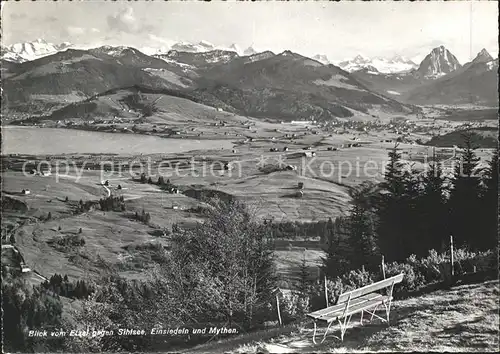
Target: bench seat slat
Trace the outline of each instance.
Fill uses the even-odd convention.
[[[379,298],[367,301],[364,302],[353,306],[349,306],[348,310],[345,315],[345,316],[349,316],[374,307],[378,304],[382,304],[384,302],[389,300],[389,296],[382,296]],[[342,312],[343,313],[332,314],[319,318],[319,320],[325,321],[329,323],[330,322],[336,319],[344,313]]]
[[[388,288],[391,284],[395,284],[399,283],[403,280],[404,274],[402,273],[397,275],[366,286],[341,294],[338,299],[337,304],[345,303],[350,295],[351,299],[353,299],[366,294],[378,291],[384,288]]]
[[[341,315],[346,307],[345,303],[342,304],[334,305],[327,308],[316,311],[308,314],[309,317],[316,319],[322,320],[322,317],[338,312],[337,315]],[[371,293],[361,297],[352,300],[349,307],[361,304],[365,302],[377,299],[383,297],[383,295],[376,293]]]

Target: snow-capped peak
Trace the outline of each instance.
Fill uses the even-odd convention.
[[[230,45],[228,49],[230,51],[236,52],[239,55],[243,54],[241,49],[237,44],[234,43]]]
[[[416,67],[418,65],[410,59],[404,56],[397,54],[396,55],[392,57],[389,61],[393,63],[396,63],[409,64]]]
[[[326,55],[322,54],[318,54],[311,58],[325,65],[331,64],[331,63]]]
[[[201,40],[198,44],[201,46],[208,48],[214,48],[214,45],[207,41],[203,40]]]
[[[407,72],[413,69],[417,66],[414,62],[400,55],[395,55],[390,59],[382,57],[375,57],[371,59],[358,54],[356,57],[342,61],[338,65],[341,69],[351,72],[365,70],[383,73],[398,73]]]
[[[204,52],[211,51],[216,49],[215,46],[210,43],[206,41],[203,40],[195,44],[188,42],[179,42],[175,44],[171,47],[171,50],[173,50],[181,52]]]
[[[358,63],[366,63],[370,61],[369,59],[359,54],[353,59],[352,60],[353,62]]]
[[[246,56],[250,56],[258,53],[258,51],[252,46],[250,46],[244,50],[243,54]]]
[[[133,49],[132,48],[124,46],[112,46],[106,45],[95,49],[94,50],[101,52],[114,57],[121,57],[125,51],[129,50]]]
[[[247,63],[249,63],[267,59],[276,55],[273,52],[269,51],[263,51],[265,52],[257,53],[256,53],[247,57],[244,62]]]
[[[49,43],[44,40],[39,38],[31,42],[17,43],[8,46],[2,47],[2,51],[1,58],[5,60],[16,62],[22,62],[34,60],[46,56],[51,55],[69,48],[73,46],[69,43],[65,42],[58,44]]]

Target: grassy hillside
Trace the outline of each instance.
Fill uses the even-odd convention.
[[[282,335],[276,331],[267,331],[234,338],[226,341],[199,346],[188,353],[218,353],[222,352],[239,353],[300,353],[321,352],[332,353],[378,351],[459,352],[497,352],[499,343],[499,306],[498,301],[499,291],[498,280],[477,284],[456,286],[448,290],[442,290],[418,297],[393,302],[390,327],[377,320],[362,326],[359,325],[359,315],[351,321],[353,328],[348,329],[343,343],[329,335],[323,344],[316,345],[312,344],[312,324],[283,328]],[[339,331],[334,327],[333,331]]]
[[[265,57],[261,60],[249,61],[243,58],[237,59],[225,65],[216,66],[204,74],[199,85],[206,90],[210,90],[215,96],[241,110],[249,115],[275,117],[282,119],[289,119],[293,117],[323,119],[334,117],[349,117],[353,115],[351,110],[364,112],[375,106],[392,112],[409,113],[413,108],[401,104],[391,99],[372,92],[359,82],[350,74],[332,65],[325,66],[316,61],[289,51],[286,51],[278,55]]]

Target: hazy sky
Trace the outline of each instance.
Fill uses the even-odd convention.
[[[332,60],[340,60],[360,54],[367,56],[389,56],[399,54],[415,59],[422,59],[432,48],[443,44],[463,63],[474,57],[482,48],[486,48],[494,57],[498,57],[497,1],[423,2],[310,2],[167,2],[159,1],[115,2],[94,0],[86,2],[36,1],[9,2],[2,4],[2,46],[41,38],[54,43],[66,41],[79,45],[127,45],[137,47],[162,47],[176,41],[196,41],[205,40],[219,46],[228,46],[235,43],[243,49],[251,45],[260,50],[268,49],[278,52],[288,49],[306,55],[325,54]]]

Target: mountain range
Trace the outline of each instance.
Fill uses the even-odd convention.
[[[357,55],[355,58],[337,63],[338,66],[349,72],[364,70],[383,73],[396,73],[407,72],[418,67],[418,65],[409,59],[399,55],[389,58],[376,57],[372,59]]]
[[[276,54],[270,51],[258,52],[252,47],[242,50],[235,45],[228,48],[217,49],[208,42],[174,44],[171,50],[146,54],[135,48],[109,46],[87,49],[60,48],[37,40],[38,46],[16,46],[18,63],[11,59],[15,57],[3,47],[2,72],[2,96],[3,110],[13,116],[41,115],[83,102],[87,102],[111,90],[130,87],[138,87],[184,97],[193,101],[241,114],[269,119],[323,119],[346,118],[359,115],[377,116],[378,112],[402,114],[418,110],[413,104],[420,104],[471,101],[497,105],[497,100],[491,96],[496,90],[489,90],[497,83],[496,70],[498,63],[484,50],[470,63],[461,66],[453,55],[443,47],[434,48],[418,67],[408,59],[398,56],[385,61],[380,58],[372,60],[359,56],[350,64],[346,61],[338,66],[329,63],[327,57],[319,55],[311,58],[289,51]],[[37,59],[27,61],[28,55],[22,51],[28,48],[32,56],[43,55]],[[382,63],[388,73],[384,73],[372,65]],[[406,69],[402,72],[391,72],[396,66]],[[362,68],[354,71],[354,61]],[[45,56],[48,51],[56,52]]]
[[[375,92],[392,96],[403,102],[421,105],[444,104],[449,105],[472,104],[498,107],[498,101],[497,91],[498,85],[498,59],[494,60],[486,49],[481,50],[471,62],[461,65],[453,54],[442,45],[432,50],[424,59],[417,68],[404,73],[392,74],[384,74],[367,70],[361,70],[353,73],[356,79]]]
[[[56,53],[72,47],[72,44],[66,42],[58,44],[49,43],[42,39],[38,39],[31,42],[18,43],[8,46],[2,46],[0,50],[1,54],[1,59],[13,62],[22,62],[29,61]]]

